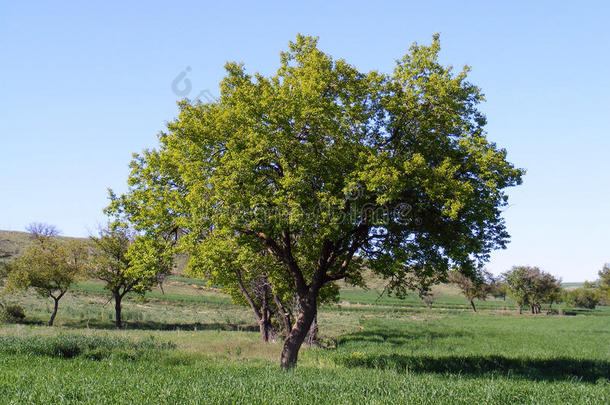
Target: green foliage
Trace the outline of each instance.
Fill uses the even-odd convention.
[[[602,269],[598,273],[599,279],[596,283],[599,293],[600,303],[603,305],[610,305],[610,264],[605,264]]]
[[[171,271],[172,255],[162,248],[163,243],[151,237],[139,236],[134,231],[119,223],[114,223],[105,229],[100,230],[100,237],[91,237],[95,249],[92,256],[92,263],[89,270],[90,276],[104,281],[106,289],[123,296],[130,292],[144,293],[157,283],[160,274],[167,274]]]
[[[0,323],[4,322],[5,323],[15,323],[23,321],[26,317],[25,312],[23,307],[19,305],[14,305],[8,304],[6,305],[0,304]]]
[[[578,288],[566,292],[566,304],[572,307],[576,307],[590,309],[594,309],[598,305],[599,301],[599,296],[597,290],[582,288]]]
[[[503,274],[504,280],[507,286],[509,295],[516,301],[520,309],[524,306],[529,305],[534,313],[540,312],[541,303],[551,303],[559,301],[561,294],[561,282],[550,274],[542,271],[538,267],[520,266],[514,266],[511,270]]]
[[[87,248],[84,243],[74,240],[60,240],[55,237],[44,237],[38,236],[22,255],[18,257],[12,265],[8,275],[7,286],[9,290],[33,288],[40,296],[56,298],[64,294],[70,287],[83,273],[87,258]]]
[[[59,301],[76,281],[82,276],[87,263],[88,255],[87,247],[82,241],[71,239],[58,239],[56,228],[50,225],[40,224],[31,224],[28,228],[32,230],[31,236],[33,240],[24,253],[8,266],[7,284],[6,289],[10,292],[17,290],[34,289],[40,296],[54,299],[54,308],[48,325],[53,325],[57,310]]]
[[[454,284],[457,285],[461,292],[469,301],[474,311],[476,311],[473,301],[474,299],[485,300],[490,293],[493,280],[492,274],[481,268],[472,278],[456,270],[452,271],[449,276],[449,281]]]
[[[341,59],[334,59],[317,48],[317,39],[299,35],[282,54],[275,76],[249,75],[242,64],[226,63],[219,102],[203,103],[179,102],[180,114],[159,137],[160,147],[135,156],[132,162],[128,194],[112,198],[108,212],[118,213],[148,235],[180,234],[182,250],[215,257],[216,252],[202,247],[206,239],[237,255],[273,255],[279,266],[269,266],[267,273],[271,279],[286,280],[305,314],[301,331],[309,327],[319,296],[337,280],[345,279],[359,285],[365,267],[390,280],[389,288],[400,294],[416,285],[423,285],[422,294],[431,285],[443,279],[451,266],[459,266],[466,274],[487,260],[492,249],[504,247],[509,237],[500,213],[507,202],[506,188],[520,183],[523,172],[506,160],[506,152],[487,140],[484,128],[485,118],[476,106],[484,99],[481,90],[467,81],[468,67],[457,73],[439,63],[440,42],[437,35],[430,46],[413,45],[391,73],[361,72]],[[228,265],[223,279],[231,278],[232,267]]]

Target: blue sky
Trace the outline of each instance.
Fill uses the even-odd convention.
[[[458,68],[465,64],[472,65],[471,81],[482,87],[488,99],[481,109],[488,115],[488,137],[509,151],[509,160],[528,171],[523,185],[510,191],[511,200],[504,216],[513,240],[507,249],[494,254],[488,268],[497,274],[516,264],[536,265],[568,281],[593,280],[604,262],[610,262],[610,172],[608,162],[610,146],[610,2],[563,3],[547,1],[479,2],[471,1],[423,2],[305,2],[287,3],[232,2],[215,5],[184,1],[172,4],[148,2],[145,6],[129,2],[104,2],[95,6],[85,2],[1,2],[0,16],[0,229],[21,230],[33,220],[56,224],[65,235],[86,236],[105,220],[100,210],[107,204],[106,188],[124,191],[131,153],[156,145],[156,135],[177,113],[172,83],[178,74],[190,66],[191,97],[204,90],[216,96],[225,60],[243,61],[250,72],[273,73],[278,66],[279,54],[298,33],[320,36],[319,47],[337,58],[343,58],[363,70],[389,71],[413,41],[428,43],[435,32],[441,32],[441,60]]]

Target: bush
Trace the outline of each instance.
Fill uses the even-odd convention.
[[[582,288],[578,288],[567,292],[566,297],[566,305],[573,307],[578,307],[582,308],[593,309],[597,306],[599,302],[599,298],[597,292],[593,290],[589,289]]]
[[[16,305],[7,305],[0,308],[0,322],[7,323],[14,323],[22,321],[25,317],[25,313],[23,307]]]

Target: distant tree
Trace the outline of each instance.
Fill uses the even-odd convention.
[[[437,299],[439,294],[431,290],[427,290],[429,291],[421,292],[420,297],[424,302],[428,308],[428,309],[432,309],[434,303]]]
[[[171,271],[173,260],[170,249],[164,247],[166,242],[143,236],[139,236],[132,230],[123,224],[116,222],[99,231],[101,235],[90,238],[93,243],[94,248],[89,272],[91,276],[105,282],[105,288],[111,292],[115,305],[115,324],[118,329],[122,328],[122,300],[128,293],[133,292],[143,294],[157,284],[160,274],[167,274]]]
[[[560,281],[553,276],[540,270],[538,267],[522,266],[516,266],[504,274],[504,280],[507,285],[509,295],[517,302],[520,315],[524,306],[529,305],[532,313],[540,313],[542,303],[556,300],[560,290]]]
[[[492,276],[490,279],[490,283],[489,285],[490,289],[489,294],[495,298],[502,298],[504,301],[506,298],[508,288],[505,282],[500,277],[496,277]]]
[[[72,240],[61,240],[56,237],[56,233],[37,233],[33,235],[35,242],[27,248],[23,255],[19,256],[12,265],[7,281],[7,286],[9,290],[33,288],[40,296],[52,298],[54,303],[53,312],[47,325],[52,326],[58,311],[59,302],[73,284],[83,273],[86,266],[88,253],[86,244],[82,241]]]
[[[533,304],[534,313],[540,313],[542,304],[544,303],[549,304],[548,311],[552,311],[552,304],[561,300],[562,294],[561,280],[556,278],[549,273],[541,272],[536,276],[534,283],[534,293],[531,300]]]
[[[45,238],[49,238],[59,236],[61,232],[60,232],[58,228],[54,225],[43,223],[34,222],[26,226],[26,230],[30,235],[31,238],[40,240],[44,240]]]
[[[481,270],[472,276],[468,276],[456,270],[449,273],[449,281],[457,286],[469,302],[473,311],[476,312],[476,308],[474,303],[474,299],[485,300],[488,296],[490,292],[490,281],[492,274],[485,270]]]
[[[603,267],[598,273],[599,278],[596,282],[596,287],[599,293],[599,302],[603,305],[610,305],[610,264],[606,263]]]
[[[589,309],[594,309],[599,302],[599,298],[596,290],[583,288],[579,288],[567,291],[566,296],[566,305],[573,307],[577,307]]]

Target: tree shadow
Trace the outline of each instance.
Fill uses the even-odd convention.
[[[450,337],[468,337],[474,335],[468,332],[458,331],[445,332],[439,331],[416,331],[412,332],[401,330],[386,329],[382,330],[376,328],[373,329],[340,336],[337,340],[338,345],[356,342],[364,342],[385,343],[395,345],[402,345],[408,343],[413,340],[422,338],[430,340],[434,339]]]
[[[448,356],[440,357],[392,354],[368,354],[357,352],[338,356],[336,362],[346,367],[358,367],[382,369],[392,369],[417,373],[455,374],[473,376],[495,375],[512,376],[534,380],[558,381],[563,380],[576,380],[593,383],[601,379],[610,379],[610,362],[605,360],[588,360],[565,358],[539,359],[523,358],[509,358],[502,356]]]

